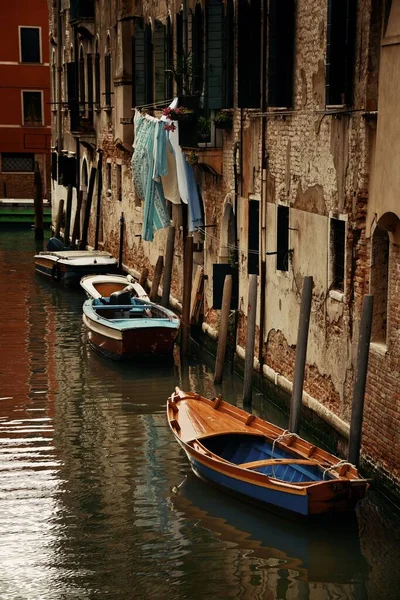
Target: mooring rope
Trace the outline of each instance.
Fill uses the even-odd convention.
[[[349,467],[353,467],[355,466],[351,463],[345,460],[340,460],[339,462],[323,470],[323,481],[325,478],[326,473],[333,470],[338,468],[342,466],[348,465]]]

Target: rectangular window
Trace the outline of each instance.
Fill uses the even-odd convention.
[[[282,271],[288,271],[289,265],[289,207],[278,205],[277,208],[277,252],[276,269]]]
[[[36,27],[19,27],[20,35],[20,59],[21,63],[41,63],[41,55],[40,32],[40,28]]]
[[[291,107],[293,104],[293,82],[294,60],[295,20],[296,9],[294,0],[270,0],[269,17],[269,46],[268,69],[268,95],[269,105],[277,107]]]
[[[330,221],[330,242],[331,264],[331,288],[344,292],[345,257],[345,240],[346,224],[344,220],[332,218]]]
[[[122,201],[122,165],[118,164],[116,166],[116,187],[117,197],[118,201]]]
[[[30,153],[2,153],[1,158],[2,168],[2,172],[23,172],[30,173],[34,172],[34,154]]]
[[[249,200],[248,219],[248,274],[259,274],[259,200]]]
[[[246,0],[239,0],[238,9],[238,108],[259,108],[261,104],[261,23],[261,0],[254,0],[250,3]]]
[[[355,41],[356,33],[356,0],[328,0],[327,39],[326,80],[326,105],[348,105],[352,103],[353,74],[354,70]]]
[[[107,53],[104,57],[105,73],[105,107],[110,109],[111,105],[111,54]]]
[[[23,101],[23,124],[26,126],[43,126],[42,96],[42,91],[22,91]]]

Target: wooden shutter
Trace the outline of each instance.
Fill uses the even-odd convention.
[[[68,62],[67,65],[67,79],[68,101],[68,106],[70,113],[70,127],[72,131],[77,131],[79,124],[79,108],[76,84],[77,66],[75,62]]]
[[[206,75],[208,106],[211,109],[219,109],[224,107],[224,13],[224,9],[222,0],[209,0],[207,12],[207,66]]]
[[[261,104],[261,0],[239,0],[238,5],[238,106],[241,108],[259,108]]]
[[[196,6],[192,26],[192,57],[193,61],[192,84],[192,88],[193,94],[201,94],[203,90],[204,76],[204,38],[203,15],[201,4],[197,3]]]
[[[105,103],[106,107],[111,107],[111,54],[107,53],[104,58],[105,72]]]
[[[152,29],[149,23],[148,25],[147,23],[145,31],[145,100],[146,104],[150,104],[154,101],[153,82],[153,70],[154,66],[153,57],[154,52],[153,50]]]
[[[327,31],[326,85],[326,104],[333,105],[350,104],[352,101],[352,95],[354,68],[354,59],[356,24],[356,0],[328,0]]]
[[[100,109],[101,103],[101,98],[100,77],[100,54],[96,52],[95,57],[95,99],[96,107]]]
[[[235,29],[233,0],[228,0],[226,10],[226,14],[224,26],[224,47],[225,51],[224,62],[224,86],[225,106],[231,108],[234,106],[234,67],[235,45],[235,37],[234,33]]]
[[[134,106],[141,106],[146,103],[145,94],[145,31],[141,22],[137,22],[135,30],[134,47],[134,76],[133,80],[134,86],[133,94],[134,100],[133,102]]]
[[[165,98],[165,83],[166,77],[165,73],[166,67],[166,27],[158,21],[155,22],[154,39],[154,52],[155,74],[155,98],[156,102],[162,102]]]
[[[173,66],[173,36],[171,19],[168,18],[167,22],[165,42],[166,68],[169,72],[166,74],[165,81],[165,89],[166,99],[172,99],[173,95],[173,76],[172,72]]]
[[[91,123],[93,123],[93,65],[92,54],[87,54],[87,90],[88,116]]]
[[[295,0],[270,0],[269,9],[269,33],[268,56],[268,102],[270,106],[289,107],[293,105],[294,49],[295,27]]]

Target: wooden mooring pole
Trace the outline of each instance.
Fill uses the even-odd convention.
[[[162,255],[159,255],[156,264],[153,277],[152,284],[149,297],[152,302],[156,302],[158,298],[158,289],[160,284],[163,268],[164,259]]]
[[[54,237],[59,238],[60,236],[61,225],[62,221],[64,206],[64,199],[60,199],[59,202],[57,217],[55,230],[54,235]]]
[[[34,236],[35,240],[40,240],[40,241],[44,239],[43,216],[43,190],[42,179],[39,164],[36,160],[35,164],[34,175],[34,201],[35,223]]]
[[[243,402],[249,404],[252,399],[252,382],[254,366],[255,335],[257,303],[257,292],[258,276],[252,273],[249,277],[248,307],[247,316],[247,334],[245,354],[244,380],[243,389]]]
[[[303,286],[300,311],[296,352],[294,380],[293,387],[290,410],[289,424],[288,428],[290,432],[299,433],[300,415],[302,402],[304,378],[308,339],[312,297],[313,279],[311,276],[306,276],[303,282]]]
[[[72,209],[72,205],[73,185],[68,185],[67,193],[66,214],[65,218],[64,235],[64,246],[69,248],[70,244],[70,229]]]
[[[77,205],[76,209],[74,222],[72,235],[71,248],[75,248],[78,241],[80,237],[80,228],[81,212],[83,200],[83,195],[84,193],[81,189],[78,193],[77,201]]]
[[[91,207],[93,195],[97,168],[92,166],[91,169],[89,181],[87,201],[86,203],[84,221],[82,230],[82,234],[81,241],[79,247],[80,250],[85,250],[87,245],[88,239],[88,232],[90,220],[91,211]]]
[[[373,295],[366,295],[363,299],[362,315],[360,323],[356,373],[354,381],[352,409],[348,455],[348,461],[358,467],[361,445],[362,427],[365,391],[368,367],[369,350],[371,334],[373,314]]]
[[[183,293],[181,328],[181,343],[180,350],[183,357],[187,355],[189,348],[190,326],[190,312],[191,302],[192,282],[193,260],[193,236],[188,236],[185,241],[184,264]]]
[[[218,339],[218,343],[214,377],[214,383],[219,384],[222,382],[223,378],[224,365],[225,359],[227,340],[229,320],[232,291],[232,275],[226,275],[224,282],[221,313]]]
[[[123,260],[124,237],[124,229],[125,223],[124,214],[125,213],[121,212],[120,223],[120,236],[119,251],[119,255],[118,266],[120,270],[122,270]]]
[[[169,302],[171,283],[174,252],[175,231],[175,227],[171,226],[168,231],[168,235],[166,244],[165,257],[165,261],[163,281],[163,289],[161,301],[161,305],[165,307],[169,307]]]

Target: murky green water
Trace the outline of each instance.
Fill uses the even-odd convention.
[[[400,557],[400,529],[398,513],[373,491],[359,509],[355,521],[340,528],[307,527],[248,506],[221,493],[197,479],[189,472],[187,460],[170,434],[165,417],[165,400],[176,384],[215,396],[210,367],[193,358],[188,365],[145,366],[121,365],[104,360],[87,346],[81,320],[82,292],[60,288],[34,274],[33,257],[35,249],[32,232],[0,233],[0,600],[41,600],[109,598],[114,600],[151,599],[255,598],[260,599],[393,599],[398,597]],[[285,426],[287,421],[264,399],[256,396],[254,411]],[[240,397],[241,380],[228,378],[222,389],[225,398],[236,403]]]

